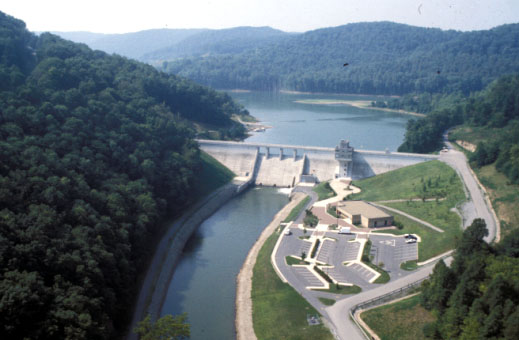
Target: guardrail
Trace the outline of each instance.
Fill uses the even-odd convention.
[[[360,330],[364,337],[368,340],[372,340],[372,337],[370,337],[356,319],[355,314],[357,311],[366,309],[372,307],[377,306],[404,296],[411,290],[418,286],[429,277],[427,276],[400,288],[393,291],[377,297],[371,299],[358,304],[354,306],[350,309],[350,317]]]

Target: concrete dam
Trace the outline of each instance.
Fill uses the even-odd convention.
[[[290,187],[294,186],[301,182],[320,182],[330,180],[334,178],[362,179],[403,167],[440,158],[436,155],[417,154],[382,151],[354,150],[347,141],[341,141],[337,147],[333,148],[304,146],[253,143],[206,140],[198,140],[201,149],[209,154],[236,174],[240,179],[260,185]]]

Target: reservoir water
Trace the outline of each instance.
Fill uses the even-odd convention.
[[[231,200],[200,226],[186,246],[182,257],[174,273],[161,314],[179,314],[187,311],[191,330],[191,339],[196,340],[235,339],[234,321],[235,317],[235,280],[248,252],[265,227],[269,224],[273,217],[288,201],[288,195],[275,188],[254,188]]]
[[[321,105],[296,103],[300,100],[360,100],[364,101],[376,100],[381,98],[358,96],[273,93],[263,92],[248,92],[244,93],[231,93],[232,97],[245,106],[253,116],[263,123],[273,127],[263,132],[258,132],[246,140],[250,142],[335,147],[340,139],[347,139],[355,149],[384,150],[396,151],[403,140],[406,123],[412,116],[402,114],[369,109],[363,109],[341,104],[335,105]]]
[[[188,243],[174,273],[161,314],[179,314],[187,311],[193,340],[235,339],[234,323],[235,315],[235,279],[248,252],[265,226],[266,227],[273,217],[288,201],[287,195],[274,188],[254,188],[228,202],[200,226]],[[313,105],[294,103],[299,99],[370,100],[372,98],[345,96],[323,95],[275,94],[251,92],[230,94],[245,106],[253,116],[272,128],[249,137],[246,141],[334,147],[340,139],[348,139],[356,149],[386,150],[395,151],[402,142],[409,116],[374,110],[359,109],[354,107],[342,105]]]

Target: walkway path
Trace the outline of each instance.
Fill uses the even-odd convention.
[[[281,210],[277,213],[270,224],[263,231],[256,242],[250,250],[237,278],[236,303],[236,331],[238,340],[257,340],[253,327],[251,294],[253,269],[259,252],[264,243],[297,204],[303,200],[306,194],[296,192],[289,203]]]
[[[427,222],[417,218],[404,212],[394,208],[379,204],[371,202],[369,202],[373,205],[393,212],[397,213],[417,222],[422,224],[438,232],[442,233],[445,232],[441,229]]]

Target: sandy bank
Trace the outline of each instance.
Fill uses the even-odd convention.
[[[237,277],[236,300],[236,318],[235,323],[238,340],[256,340],[257,338],[254,332],[252,316],[252,304],[251,295],[253,270],[258,253],[264,243],[297,204],[304,199],[306,195],[302,193],[295,193],[292,197],[290,202],[278,212],[270,223],[263,231],[249,252],[241,269]]]
[[[363,109],[367,109],[383,111],[404,114],[416,116],[420,117],[424,117],[427,115],[420,113],[396,109],[373,107],[371,105],[371,101],[359,100],[341,100],[329,99],[331,100],[325,99],[309,99],[307,100],[299,100],[293,101],[296,103],[314,105],[347,105],[352,106]]]

